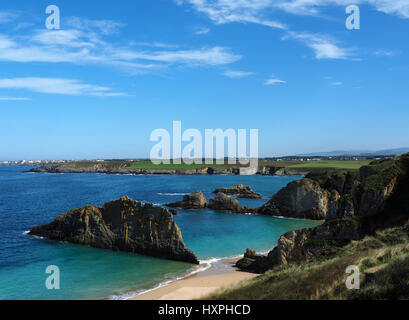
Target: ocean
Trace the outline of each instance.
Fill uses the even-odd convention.
[[[27,232],[34,226],[49,223],[59,215],[71,209],[91,204],[99,205],[126,195],[134,199],[154,203],[160,205],[180,200],[184,194],[199,190],[203,192],[207,198],[214,196],[211,192],[215,189],[240,183],[250,186],[262,195],[264,199],[239,199],[240,203],[248,207],[256,207],[268,201],[270,197],[288,183],[301,177],[242,176],[222,175],[189,176],[167,175],[150,176],[142,175],[68,174],[24,173],[30,167],[0,166],[0,299],[21,299],[25,300],[50,299],[62,300],[69,299],[123,299],[162,285],[196,271],[197,267],[184,263],[51,241],[28,236]],[[174,217],[182,232],[186,246],[194,251],[202,262],[200,268],[207,268],[211,262],[222,258],[238,256],[248,247],[263,253],[275,246],[280,235],[288,231],[317,225],[318,222],[305,220],[278,218],[255,215],[239,215],[205,209],[197,211],[179,210],[180,214]],[[44,284],[48,275],[45,271],[48,265],[58,266],[60,270],[60,290],[48,290]]]

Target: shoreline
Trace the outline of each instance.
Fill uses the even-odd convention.
[[[43,171],[27,170],[22,173],[36,173],[59,174],[88,174],[90,173],[108,175],[122,175],[145,176],[247,176],[245,175],[241,175],[238,173],[226,173],[228,172],[220,173],[187,173],[182,171],[178,172],[117,172],[111,172],[89,171],[57,171],[59,172],[51,171]],[[297,176],[304,177],[307,173],[305,172],[296,173],[276,174],[261,174],[257,173],[253,175],[259,176],[270,177],[299,177]]]
[[[169,283],[128,298],[125,300],[190,300],[199,299],[217,291],[223,288],[227,288],[243,281],[249,279],[259,276],[258,274],[240,271],[234,267],[235,263],[242,257],[238,257],[221,259],[211,263],[209,268],[188,274],[182,278]]]

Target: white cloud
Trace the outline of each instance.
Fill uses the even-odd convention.
[[[286,36],[283,37],[284,40],[291,39],[299,41],[303,43],[308,47],[314,51],[316,59],[354,59],[354,50],[349,48],[344,48],[338,45],[334,40],[327,36],[319,34],[304,33],[294,32],[289,31]]]
[[[175,63],[179,64],[198,65],[221,65],[233,63],[241,59],[241,56],[236,54],[230,53],[228,49],[223,47],[213,47],[211,48],[205,48],[190,50],[161,51],[149,52],[130,50],[124,50],[120,49],[113,52],[113,57],[117,59],[130,60],[145,60],[157,62]]]
[[[5,23],[7,23],[18,17],[18,15],[14,13],[2,11],[0,11],[0,24]]]
[[[195,31],[195,34],[198,35],[204,35],[209,33],[210,31],[210,29],[206,27],[202,27],[204,28],[200,28]]]
[[[253,72],[239,71],[227,71],[222,74],[226,76],[226,77],[233,78],[242,78],[250,76],[254,74]]]
[[[328,84],[330,85],[328,86],[340,86],[344,84],[341,82],[332,82]]]
[[[180,45],[162,43],[160,42],[141,42],[131,41],[129,44],[129,45],[139,47],[144,47],[159,48],[163,48],[172,49],[180,47],[178,46]]]
[[[266,85],[270,85],[283,84],[287,83],[286,81],[275,78],[269,78],[271,79],[267,79],[264,83]]]
[[[108,96],[122,96],[126,94],[112,91],[112,88],[87,84],[79,80],[56,78],[25,77],[27,78],[6,78],[0,79],[0,89],[21,89],[41,93],[51,94],[74,95]]]
[[[250,22],[268,25],[283,29],[285,26],[273,19],[265,17],[268,13],[278,11],[283,11],[290,14],[301,15],[319,15],[323,8],[331,6],[340,6],[345,7],[353,3],[358,5],[365,4],[372,6],[377,10],[384,13],[396,15],[403,18],[409,18],[409,2],[406,0],[355,0],[351,2],[351,0],[221,0],[217,1],[211,0],[177,0],[176,3],[180,5],[184,3],[189,3],[198,11],[205,14],[216,23],[241,22]]]
[[[37,31],[34,35],[30,37],[31,41],[38,44],[49,46],[64,46],[76,48],[85,47],[95,47],[100,41],[94,41],[86,35],[87,34],[79,30],[69,29],[67,30],[41,30]]]
[[[0,96],[0,101],[30,101],[31,99],[32,98],[22,97],[4,97]]]
[[[118,33],[120,28],[126,26],[123,23],[110,20],[93,20],[77,17],[69,17],[64,20],[66,25],[72,28],[89,31],[97,31],[101,33],[106,35]]]
[[[65,30],[35,30],[32,34],[12,37],[0,34],[0,61],[58,63],[69,63],[83,65],[94,64],[118,67],[132,73],[143,73],[157,69],[167,67],[172,64],[191,66],[213,66],[229,64],[241,59],[241,56],[233,53],[226,47],[208,47],[184,50],[180,50],[177,46],[153,42],[149,43],[141,43],[133,42],[122,45],[118,44],[114,45],[102,39],[100,35],[92,32],[87,32],[77,29],[67,29]],[[141,46],[148,47],[142,50]]]
[[[286,35],[282,39],[298,40],[314,51],[316,59],[353,59],[353,49],[343,48],[332,39],[324,35],[316,34],[312,34],[305,32],[296,32],[292,31],[286,26],[268,17],[272,15],[275,11],[283,11],[293,14],[318,14],[318,8],[325,5],[346,3],[350,4],[350,0],[295,0],[291,1],[275,0],[221,0],[217,1],[207,0],[179,0],[175,2],[180,5],[184,3],[188,3],[193,6],[196,10],[207,15],[214,23],[221,24],[234,22],[243,23],[254,23],[284,30]]]
[[[198,11],[208,16],[215,24],[224,24],[233,22],[252,23],[260,24],[279,29],[286,29],[285,25],[275,20],[266,18],[263,13],[268,9],[269,9],[274,1],[268,0],[222,0],[218,1],[208,0],[176,0],[177,5],[181,5],[184,3],[188,3],[194,7]]]

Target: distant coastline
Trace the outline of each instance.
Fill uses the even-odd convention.
[[[128,160],[109,160],[105,161],[70,161],[59,163],[47,163],[28,170],[28,172],[49,173],[91,173],[114,174],[175,175],[240,175],[242,169],[247,167],[241,165],[219,164],[214,163],[213,165],[201,164],[167,164],[155,165],[151,162],[147,160],[130,161]],[[305,158],[307,159],[283,160],[260,160],[258,168],[256,173],[260,175],[277,176],[296,176],[305,175],[313,171],[318,171],[323,169],[356,170],[363,166],[368,164],[370,160],[362,159],[323,159],[319,158],[315,159]]]

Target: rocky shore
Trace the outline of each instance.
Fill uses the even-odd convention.
[[[101,206],[89,206],[71,210],[61,215],[54,221],[46,225],[35,227],[30,231],[29,235],[40,236],[50,240],[63,241],[75,244],[85,245],[97,248],[121,251],[167,259],[199,264],[198,259],[194,253],[185,246],[180,229],[173,219],[173,214],[178,213],[174,210],[172,211],[165,208],[133,200],[127,197],[109,202]]]
[[[353,240],[361,240],[366,236],[374,234],[378,230],[382,230],[388,227],[399,226],[408,221],[409,203],[409,153],[392,159],[374,161],[368,166],[362,167],[359,173],[348,171],[341,172],[325,171],[319,174],[311,174],[302,180],[293,182],[279,192],[266,204],[258,209],[258,213],[275,216],[279,216],[326,220],[323,224],[315,228],[292,231],[281,236],[276,247],[265,256],[259,255],[249,249],[237,265],[244,270],[262,273],[275,266],[306,261],[322,256],[326,256],[335,252]]]
[[[165,206],[174,208],[187,209],[185,210],[196,209],[201,209],[208,208],[213,210],[222,211],[228,211],[234,213],[247,213],[252,211],[246,207],[240,205],[240,203],[235,199],[221,192],[218,192],[215,198],[210,199],[208,203],[202,192],[198,191],[183,196],[183,200],[174,203],[166,204]]]
[[[240,175],[240,169],[235,167],[227,167],[223,168],[210,166],[197,169],[152,169],[140,168],[136,169],[132,167],[132,163],[126,161],[104,162],[94,162],[90,161],[81,163],[77,162],[58,163],[48,164],[30,169],[28,172],[43,173],[92,173],[111,174],[162,175]],[[309,173],[304,170],[286,168],[260,167],[256,173],[260,175],[282,176],[303,175]]]

